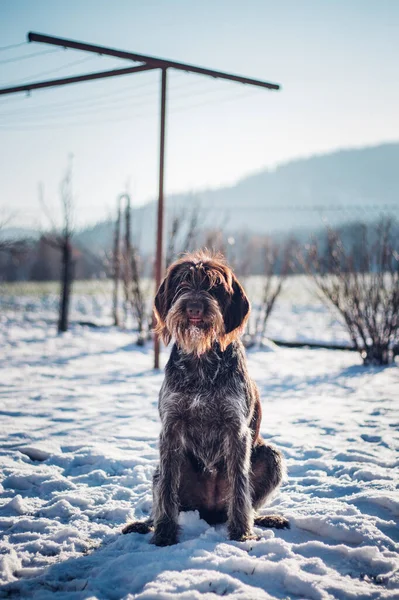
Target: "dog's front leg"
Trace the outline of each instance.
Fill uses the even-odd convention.
[[[230,540],[243,540],[252,538],[253,516],[250,489],[250,481],[249,477],[250,465],[251,439],[248,429],[244,431],[229,432],[226,439],[226,454],[227,472],[230,490],[228,510],[228,528]]]
[[[154,478],[153,497],[154,535],[151,542],[159,546],[175,545],[178,541],[178,532],[179,500],[178,495],[182,457],[182,449],[179,442],[179,438],[175,431],[171,430],[167,432],[165,430],[161,433],[160,440],[160,460],[159,471]]]

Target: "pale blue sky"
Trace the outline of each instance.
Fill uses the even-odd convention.
[[[230,184],[254,171],[298,157],[340,148],[398,140],[399,118],[399,3],[394,0],[247,0],[203,0],[199,2],[176,0],[68,0],[0,0],[0,47],[23,42],[29,30],[150,54],[281,83],[282,92],[269,92],[193,75],[170,72],[167,136],[166,193]],[[37,193],[38,182],[43,181],[48,204],[58,209],[58,186],[70,152],[74,154],[74,182],[79,225],[105,218],[128,179],[137,205],[157,196],[159,73],[152,72],[94,83],[88,83],[32,93],[29,98],[22,95],[0,98],[0,207],[5,211],[16,211],[15,223],[30,225],[43,221]],[[32,79],[43,79],[123,65],[118,61],[65,50],[13,62],[12,58],[49,50],[49,46],[33,44],[0,52],[0,86]],[[66,64],[87,61],[61,69]]]

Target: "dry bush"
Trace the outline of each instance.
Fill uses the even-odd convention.
[[[39,201],[45,214],[51,225],[51,233],[41,235],[41,242],[57,250],[61,253],[61,274],[60,279],[61,284],[58,327],[58,333],[67,332],[69,325],[69,314],[75,263],[74,256],[75,252],[72,243],[73,236],[75,231],[74,224],[74,200],[72,188],[72,154],[68,159],[68,165],[60,185],[60,192],[63,222],[60,232],[56,227],[49,210],[45,202],[44,197],[43,187],[39,185]]]
[[[332,229],[328,229],[324,254],[320,249],[320,244],[314,243],[307,248],[306,266],[323,298],[338,311],[342,318],[355,348],[359,351],[365,364],[386,365],[393,361],[399,337],[399,262],[397,229],[391,219],[385,218],[373,227],[362,224],[353,229],[350,243],[344,242],[342,234]]]
[[[255,343],[260,344],[265,334],[268,320],[283,289],[284,283],[291,269],[292,257],[294,246],[294,241],[289,241],[284,244],[279,244],[267,238],[263,241],[261,249],[262,255],[262,294],[260,303],[257,310],[255,325]]]
[[[198,239],[200,227],[199,224],[201,215],[199,205],[195,204],[190,212],[183,210],[172,215],[170,224],[168,230],[168,241],[166,251],[166,269],[180,254],[195,250],[198,244]]]
[[[148,314],[144,291],[142,262],[138,247],[132,244],[131,239],[131,201],[130,194],[126,192],[118,196],[117,203],[117,215],[115,223],[112,263],[113,285],[113,315],[114,323],[117,327],[122,324],[119,313],[119,282],[122,278],[124,297],[124,315],[123,324],[126,326],[130,310],[137,323],[138,336],[137,345],[143,345],[148,337],[148,323],[150,318]],[[121,203],[125,200],[125,209],[123,216]],[[122,240],[122,227],[125,227]]]

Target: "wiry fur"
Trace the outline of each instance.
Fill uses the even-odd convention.
[[[205,327],[201,328],[190,324],[184,312],[184,307],[190,296],[190,291],[181,295],[172,306],[165,319],[165,324],[168,332],[175,340],[178,345],[187,353],[191,353],[200,356],[211,349],[216,340],[224,335],[225,329],[222,315],[221,315],[217,301],[208,295],[203,294],[202,299],[207,302],[207,308],[208,308],[204,322]],[[201,294],[197,295],[201,298]]]
[[[283,474],[283,460],[280,452],[260,438],[261,407],[257,387],[248,375],[244,350],[239,337],[249,314],[249,302],[241,285],[223,260],[203,253],[185,256],[171,266],[156,296],[155,303],[157,330],[166,343],[174,336],[175,343],[166,367],[165,378],[159,394],[159,409],[162,425],[160,440],[160,463],[154,477],[152,518],[146,522],[129,524],[123,532],[147,532],[154,529],[153,542],[158,545],[175,544],[178,540],[178,516],[180,510],[199,510],[200,516],[210,523],[227,522],[230,539],[243,540],[253,536],[254,512],[280,484]],[[265,526],[288,527],[288,521],[281,516],[255,517],[255,523]],[[194,326],[190,320],[187,307],[191,301],[199,302],[203,310],[200,324]]]

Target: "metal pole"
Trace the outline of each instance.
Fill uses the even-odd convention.
[[[128,316],[128,311],[132,308],[131,295],[132,290],[131,271],[131,233],[130,229],[131,217],[131,208],[130,195],[125,193],[126,202],[125,211],[125,237],[124,260],[124,282],[125,304],[124,308],[125,322],[125,327],[127,326]]]
[[[201,67],[194,65],[172,61],[156,57],[118,50],[116,49],[65,39],[33,32],[29,32],[28,37],[29,42],[36,42],[59,46],[66,48],[70,48],[102,55],[106,55],[145,63],[148,67],[165,69],[170,68],[203,75],[218,78],[239,82],[245,84],[253,85],[273,90],[280,90],[279,84],[272,83],[232,74]]]
[[[156,289],[157,291],[161,283],[164,268],[163,253],[163,236],[164,214],[164,170],[165,148],[166,103],[167,81],[167,69],[163,68],[161,72],[161,104],[160,127],[160,152],[159,175],[159,195],[158,200],[157,223],[156,253],[155,270],[155,279]],[[154,369],[160,369],[160,342],[159,337],[155,334],[154,345]]]
[[[117,217],[115,225],[114,240],[113,263],[113,278],[114,282],[113,295],[113,318],[115,327],[120,325],[119,314],[119,289],[120,267],[120,237],[121,215],[121,200],[118,196],[117,203]]]

